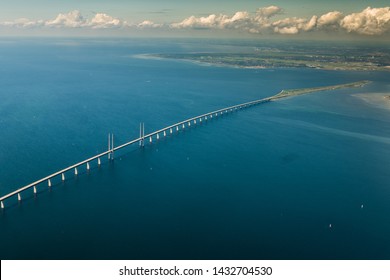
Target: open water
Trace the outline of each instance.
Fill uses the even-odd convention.
[[[104,161],[100,169],[95,164],[89,174],[84,170],[76,177],[69,173],[64,184],[58,177],[50,191],[45,184],[38,186],[38,195],[34,197],[32,190],[22,193],[23,200],[20,204],[15,197],[4,202],[6,207],[0,214],[0,259],[390,259],[390,110],[358,98],[359,94],[390,94],[389,72],[364,72],[326,71],[311,69],[248,69],[208,66],[175,60],[141,59],[136,55],[148,53],[174,53],[200,51],[241,51],[255,47],[260,42],[242,42],[243,48],[235,41],[140,39],[1,39],[0,48],[0,196],[63,168],[107,149],[107,133],[114,132],[116,145],[138,137],[139,122],[145,122],[146,133],[192,116],[239,103],[274,95],[283,89],[323,86],[369,79],[372,83],[362,88],[315,93],[268,103],[221,117],[166,138],[140,149],[137,145],[116,153],[114,163]]]

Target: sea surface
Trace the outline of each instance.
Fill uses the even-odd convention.
[[[4,201],[6,208],[0,212],[0,259],[390,259],[390,108],[370,101],[370,95],[390,95],[390,72],[364,72],[326,71],[315,69],[251,69],[207,66],[185,61],[139,58],[144,54],[160,53],[246,51],[262,45],[261,41],[243,41],[179,39],[25,39],[1,38],[0,46],[0,196],[107,149],[107,134],[114,133],[116,146],[139,137],[139,122],[144,122],[146,133],[194,116],[228,106],[273,95],[284,89],[314,87],[368,80],[373,82],[365,87],[314,93],[267,103],[214,119],[140,148],[134,145],[116,153],[113,163],[104,159],[100,168],[94,162],[89,173],[81,167],[77,178],[70,171],[64,184],[56,177],[50,190],[45,183],[39,185],[37,196],[30,190],[23,192],[21,203],[14,197]]]

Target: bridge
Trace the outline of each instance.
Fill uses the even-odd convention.
[[[291,97],[314,92],[334,90],[346,88],[357,88],[362,87],[370,83],[370,81],[364,80],[350,83],[310,88],[288,90],[283,90],[279,93],[270,97],[260,99],[224,108],[204,114],[182,121],[145,135],[144,123],[140,123],[140,134],[139,138],[135,139],[114,148],[114,134],[108,134],[108,147],[107,151],[96,155],[70,166],[45,177],[5,195],[0,198],[1,209],[5,209],[4,201],[12,197],[17,196],[18,201],[22,201],[22,197],[21,193],[30,189],[33,189],[34,194],[37,194],[37,186],[46,182],[48,187],[52,187],[52,179],[58,176],[61,176],[61,180],[65,182],[67,172],[74,172],[74,175],[78,176],[78,168],[85,166],[86,170],[89,171],[91,162],[96,161],[99,167],[101,164],[101,158],[108,155],[108,160],[114,160],[114,152],[136,143],[138,143],[142,148],[147,140],[150,144],[154,141],[173,133],[173,131],[180,131],[208,120],[234,111],[246,108],[256,105],[284,98]]]
[[[113,160],[115,151],[117,151],[131,145],[139,143],[140,148],[144,146],[146,142],[152,143],[154,141],[171,134],[175,131],[183,130],[192,126],[198,125],[205,121],[218,117],[225,114],[256,105],[272,101],[275,97],[269,97],[260,99],[224,108],[181,121],[153,132],[145,135],[144,123],[140,123],[140,136],[137,138],[114,148],[114,134],[108,134],[108,147],[107,151],[101,153],[79,162],[72,165],[31,183],[5,195],[0,198],[1,209],[5,209],[5,200],[9,199],[16,196],[18,201],[22,201],[22,192],[32,189],[34,194],[37,194],[37,189],[39,185],[46,184],[49,189],[52,185],[52,179],[60,175],[62,181],[66,181],[66,177],[71,171],[77,177],[80,168],[84,167],[88,171],[90,170],[91,162],[97,161],[99,167],[101,164],[101,159],[107,155],[108,160]]]

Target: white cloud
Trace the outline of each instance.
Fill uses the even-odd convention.
[[[245,11],[240,11],[231,16],[221,14],[219,15],[212,14],[206,17],[199,17],[191,16],[178,23],[171,24],[171,28],[206,28],[210,29],[214,28],[223,29],[236,29],[256,34],[263,33],[295,34],[299,33],[301,31],[309,31],[315,28],[317,21],[317,16],[314,16],[309,20],[297,18],[288,18],[272,22],[271,18],[282,13],[282,8],[275,6],[268,6],[270,7],[259,8],[254,16]]]
[[[274,29],[275,33],[284,34],[292,35],[297,34],[299,33],[299,29],[295,26],[284,27],[280,27],[276,26]]]
[[[341,23],[341,27],[345,29],[350,32],[367,35],[380,35],[390,31],[390,7],[378,8],[374,8],[368,7],[360,13],[355,13],[348,15],[342,19]]]
[[[39,20],[35,21],[24,18],[18,19],[13,21],[9,21],[1,23],[0,24],[7,27],[29,28],[38,27],[46,27],[69,28],[91,28],[95,29],[104,28],[114,28],[130,26],[127,22],[111,16],[104,13],[97,13],[92,19],[88,19],[83,16],[77,9],[68,13],[61,13],[55,18],[51,20]]]
[[[323,15],[319,17],[317,24],[319,27],[326,26],[339,26],[341,19],[342,21],[343,15],[341,12],[337,11],[333,11]]]
[[[212,14],[206,17],[200,17],[198,18],[194,16],[191,16],[178,23],[175,23],[171,24],[172,29],[173,28],[213,28],[222,27],[222,22],[226,20],[227,16],[223,15],[218,16],[214,14]]]
[[[25,28],[32,28],[44,25],[44,21],[43,20],[37,21],[32,21],[26,18],[20,18],[13,21],[8,21],[1,23],[0,24],[1,25],[8,27]]]
[[[77,9],[66,14],[60,14],[53,20],[49,20],[45,22],[46,27],[47,26],[60,27],[74,27],[72,28],[85,26],[87,23],[87,21],[81,14]]]
[[[258,16],[262,18],[269,18],[278,14],[282,13],[282,9],[280,7],[274,6],[268,6],[270,7],[265,7],[257,9],[256,13],[257,15]]]
[[[251,16],[247,11],[238,11],[232,16],[221,14],[217,15],[213,14],[203,17],[199,17],[191,16],[187,18],[180,22],[170,24],[171,28],[206,28],[210,29],[214,28],[221,29],[237,29],[246,31],[252,33],[259,33],[270,26],[269,18],[281,12],[281,8],[274,6],[267,7],[258,9],[255,16]]]
[[[274,26],[274,31],[275,33],[284,34],[297,34],[302,31],[309,31],[314,30],[317,24],[317,16],[312,16],[310,20],[309,20],[302,18],[288,18],[274,22],[272,25]]]
[[[317,16],[312,16],[311,19],[302,26],[302,30],[306,31],[310,31],[314,29],[316,27],[318,18]]]
[[[142,22],[137,25],[137,27],[142,29],[143,28],[158,28],[163,27],[163,24],[159,24],[155,23],[154,22],[149,20],[146,20]]]
[[[104,13],[97,13],[87,24],[93,28],[104,28],[123,27],[128,25],[128,23],[127,22],[113,17]]]

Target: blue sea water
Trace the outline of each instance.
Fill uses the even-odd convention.
[[[0,259],[390,259],[390,110],[380,106],[374,106],[355,96],[360,93],[390,93],[389,72],[356,72],[307,69],[245,69],[199,65],[181,61],[138,58],[140,54],[243,50],[255,46],[259,42],[238,42],[180,39],[1,39],[0,47],[0,196],[107,149],[107,133],[115,133],[115,143],[120,144],[138,137],[139,122],[144,122],[147,133],[181,120],[220,108],[273,95],[283,89],[321,86],[365,80],[373,81],[367,87],[315,93],[268,103],[221,117],[165,138],[142,149],[135,145],[117,153],[114,163],[104,161],[100,169],[94,164],[90,172],[82,171],[78,178],[69,173],[65,184],[58,179],[50,190],[43,184],[38,187],[38,195],[34,196],[31,190],[22,193],[22,203],[13,198],[5,201],[6,207],[0,214]]]

